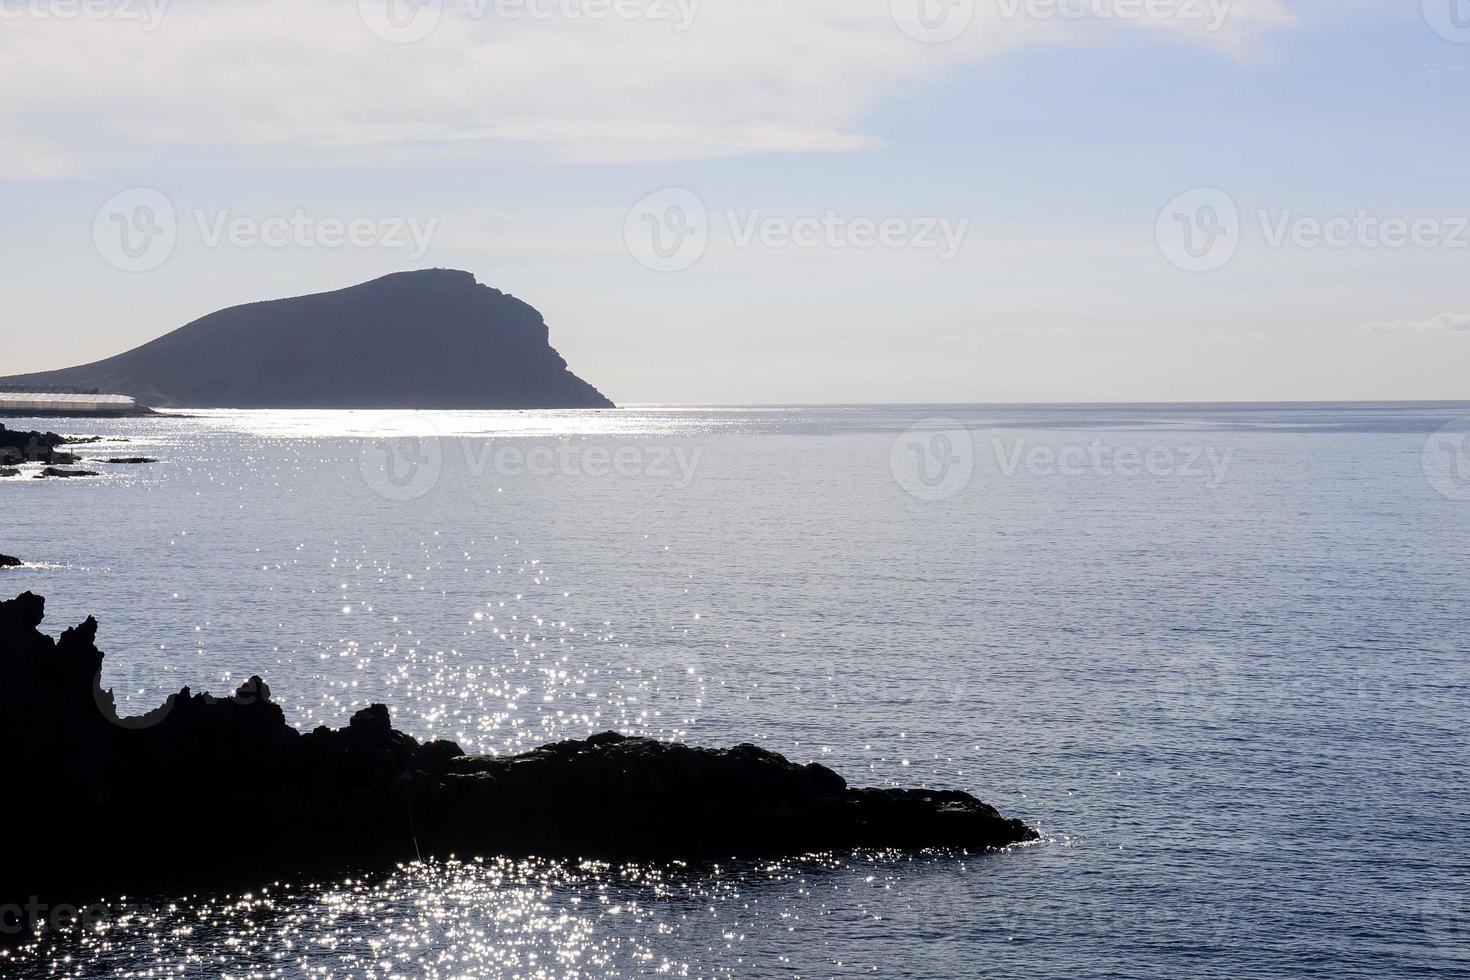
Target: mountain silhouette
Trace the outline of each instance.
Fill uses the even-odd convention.
[[[361,408],[450,409],[611,408],[613,402],[569,370],[565,360],[550,346],[548,328],[539,312],[519,299],[477,282],[471,272],[438,269],[394,274],[337,291],[232,307],[201,318],[134,350],[92,364],[0,379],[0,385],[79,388],[132,396],[146,406],[193,408]]]

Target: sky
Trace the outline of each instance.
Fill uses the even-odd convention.
[[[458,267],[538,308],[569,365],[619,403],[729,403],[1470,399],[1469,0],[0,0],[0,375],[64,367],[121,353],[209,312],[240,303],[338,288],[408,268]]]

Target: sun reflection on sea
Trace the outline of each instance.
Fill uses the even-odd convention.
[[[296,977],[368,980],[498,978],[539,980],[650,975],[681,977],[738,977],[746,974],[748,935],[790,934],[802,914],[877,922],[870,905],[916,876],[965,873],[948,859],[865,851],[847,856],[813,855],[794,860],[693,866],[683,864],[614,864],[502,858],[416,863],[388,872],[349,875],[332,882],[281,882],[244,894],[196,895],[152,901],[134,896],[99,907],[85,928],[73,923],[43,930],[20,948],[0,953],[0,964],[23,968],[44,959],[55,978],[213,976],[233,980]],[[771,966],[791,961],[778,942]],[[792,910],[797,899],[806,907],[801,914]]]

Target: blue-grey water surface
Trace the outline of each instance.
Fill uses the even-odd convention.
[[[224,693],[254,672],[265,676],[295,725],[339,724],[371,701],[388,702],[398,728],[502,754],[609,728],[718,746],[748,740],[835,768],[856,783],[961,787],[1044,830],[1045,842],[991,856],[842,854],[714,869],[467,860],[268,886],[246,895],[149,896],[138,914],[42,937],[0,961],[4,975],[99,977],[1170,977],[1397,977],[1470,975],[1470,778],[1466,778],[1470,645],[1470,404],[636,409],[602,413],[202,413],[192,418],[8,422],[127,438],[83,453],[157,456],[157,465],[108,466],[99,480],[0,480],[5,522],[0,548],[31,563],[0,574],[4,593],[42,592],[52,633],[95,613],[118,702],[138,714],[184,684]]]

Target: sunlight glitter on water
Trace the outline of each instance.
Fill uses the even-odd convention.
[[[706,432],[719,423],[703,415],[631,410],[421,411],[386,410],[278,411],[199,410],[190,413],[210,427],[268,437],[299,438],[385,438],[431,434],[446,437],[526,437],[669,436],[693,432]]]
[[[193,895],[155,903],[134,895],[92,909],[85,926],[71,920],[45,929],[26,945],[0,954],[0,962],[22,967],[44,955],[52,976],[61,978],[210,976],[234,980],[299,977],[364,980],[506,978],[541,980],[650,975],[735,978],[755,967],[746,937],[761,932],[793,933],[802,917],[836,916],[851,922],[881,922],[872,906],[956,859],[875,852],[845,856],[815,855],[788,861],[699,866],[500,859],[430,862],[401,866],[394,872],[315,883],[281,882],[241,895]],[[781,972],[791,958],[781,944],[760,958],[765,969]],[[827,962],[834,973],[869,973],[832,953]]]
[[[1217,976],[1363,979],[1464,973],[1463,807],[1466,601],[1464,505],[1439,493],[1420,466],[1427,436],[1466,406],[1077,408],[952,406],[587,412],[588,423],[630,425],[616,436],[484,435],[486,412],[447,428],[482,433],[444,439],[439,479],[406,501],[362,457],[378,439],[290,437],[292,412],[88,421],[83,432],[119,437],[162,462],[101,481],[9,482],[6,551],[28,561],[0,578],[46,596],[48,633],[98,615],[107,683],[132,715],[184,686],[226,693],[254,673],[265,678],[294,726],[341,725],[369,702],[388,703],[398,729],[501,754],[610,727],[712,746],[749,741],[836,769],[857,785],[961,788],[1045,830],[1053,843],[977,860],[850,867],[774,881],[723,876],[599,901],[597,886],[510,875],[498,899],[482,868],[435,872],[464,882],[432,886],[410,874],[300,885],[251,914],[219,899],[187,897],[149,930],[50,944],[3,976],[599,977],[660,974],[720,977],[1199,976],[1204,958]],[[1005,472],[992,445],[1083,446],[1099,435],[1110,446],[1209,446],[1235,455],[1225,480]],[[974,429],[974,478],[946,501],[915,498],[894,473],[892,447],[906,429],[948,415]],[[693,474],[607,471],[618,450],[692,447],[705,450]],[[537,447],[599,448],[604,466],[498,469],[494,453],[511,442],[524,462]],[[484,899],[478,918],[455,905],[457,894]],[[39,427],[78,432],[76,421],[36,420]],[[501,911],[536,939],[519,941]]]

